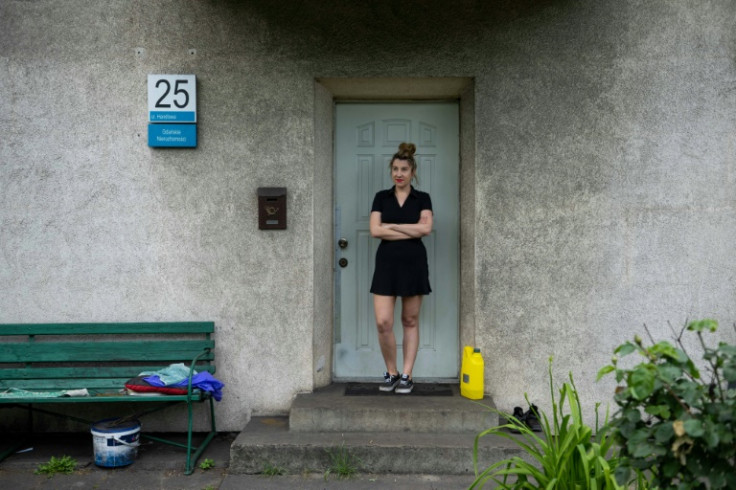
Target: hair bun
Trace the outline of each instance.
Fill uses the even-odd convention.
[[[416,144],[403,142],[399,146],[399,154],[408,158],[412,158],[416,151]]]

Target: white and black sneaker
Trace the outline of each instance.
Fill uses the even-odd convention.
[[[402,374],[399,384],[395,391],[396,393],[403,394],[407,394],[411,393],[414,385],[413,380],[409,378],[408,374]]]
[[[384,382],[380,385],[379,390],[381,391],[388,392],[393,391],[395,387],[399,384],[400,380],[400,375],[398,374],[392,375],[385,371],[384,376]]]

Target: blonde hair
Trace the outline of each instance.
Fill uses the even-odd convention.
[[[399,146],[398,150],[393,156],[391,160],[389,165],[389,169],[391,169],[394,161],[398,159],[399,160],[405,161],[409,162],[412,172],[412,178],[418,182],[417,172],[417,164],[414,155],[416,151],[416,145],[412,143],[402,142]]]

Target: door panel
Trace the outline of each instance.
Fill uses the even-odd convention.
[[[430,193],[434,212],[434,229],[431,235],[423,238],[428,255],[432,293],[424,298],[420,318],[420,347],[413,374],[418,378],[457,378],[459,370],[458,324],[459,240],[459,142],[458,105],[454,103],[350,104],[336,105],[336,160],[335,245],[336,324],[333,373],[336,379],[376,379],[385,368],[377,340],[372,296],[369,291],[379,239],[371,238],[369,231],[370,208],[376,191],[392,187],[389,169],[390,160],[401,142],[414,142],[417,146],[418,183],[414,184],[416,188]],[[397,300],[394,330],[399,344],[397,365],[402,366],[401,344],[400,299]],[[341,249],[337,244],[340,238],[347,239],[347,246]],[[345,267],[338,264],[339,259],[347,259]]]

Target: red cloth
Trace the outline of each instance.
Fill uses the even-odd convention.
[[[125,388],[138,392],[155,392],[174,395],[187,395],[187,389],[178,387],[160,387],[151,385],[142,379],[144,378],[139,376],[128,380],[125,384]]]

